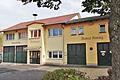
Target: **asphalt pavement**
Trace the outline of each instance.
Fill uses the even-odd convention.
[[[7,63],[5,64],[0,64],[0,80],[42,80],[43,77],[47,71],[53,71],[57,69],[75,69],[80,71],[85,72],[88,74],[86,75],[91,77],[90,78],[94,79],[99,76],[105,76],[109,75],[107,73],[107,71],[109,67],[83,67],[77,66],[79,67],[69,66],[71,67],[65,66],[42,66],[38,64],[39,65],[31,64],[27,65],[29,64],[16,64],[12,63],[12,64]]]

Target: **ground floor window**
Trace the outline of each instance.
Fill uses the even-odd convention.
[[[56,58],[54,59],[58,58],[62,58],[63,56],[63,52],[61,51],[49,51],[48,53],[48,57],[51,58]]]

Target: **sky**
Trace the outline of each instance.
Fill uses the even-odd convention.
[[[61,6],[60,4],[60,9],[58,10],[49,9],[45,8],[38,8],[36,4],[37,3],[30,3],[26,5],[23,5],[23,3],[19,1],[15,0],[1,0],[0,3],[0,30],[10,27],[21,22],[24,22],[34,20],[34,16],[33,18],[32,14],[37,13],[38,15],[36,19],[42,19],[52,17],[64,15],[68,14],[75,13],[79,12],[82,18],[85,17],[96,16],[96,14],[91,14],[86,12],[82,13],[82,11],[84,8],[81,3],[83,3],[81,2],[85,0],[61,0],[62,2]]]

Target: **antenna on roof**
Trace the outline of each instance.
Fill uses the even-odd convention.
[[[34,18],[35,21],[37,19],[35,18],[39,15],[37,14],[33,14]]]

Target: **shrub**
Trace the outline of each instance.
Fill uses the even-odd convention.
[[[94,80],[113,80],[111,79],[112,73],[112,69],[109,69],[107,70],[108,76],[100,76],[96,79]]]
[[[90,80],[86,75],[86,73],[79,71],[74,70],[76,69],[59,69],[52,72],[49,72],[44,76],[42,80]]]

